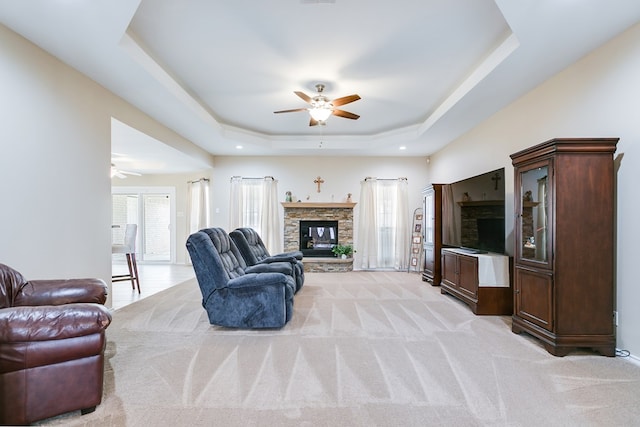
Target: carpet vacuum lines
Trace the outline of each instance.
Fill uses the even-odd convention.
[[[305,285],[295,297],[293,319],[280,330],[234,330],[210,325],[201,303],[201,295],[195,278],[115,311],[107,336],[104,398],[95,412],[83,416],[75,412],[40,422],[44,425],[85,426],[365,426],[566,426],[637,425],[640,415],[640,367],[621,358],[610,358],[587,352],[576,352],[561,358],[551,356],[537,339],[512,333],[510,316],[475,316],[464,304],[422,281],[419,274],[402,272],[355,272],[341,273],[306,273]]]

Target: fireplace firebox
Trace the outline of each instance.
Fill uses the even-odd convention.
[[[338,221],[306,220],[300,220],[299,233],[300,250],[305,257],[329,257],[334,256],[332,248],[338,244]]]

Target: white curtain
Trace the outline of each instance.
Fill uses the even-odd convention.
[[[204,178],[197,181],[192,181],[188,183],[188,209],[189,235],[203,229],[209,227],[210,210],[209,195],[209,180]]]
[[[267,178],[263,182],[263,206],[261,210],[262,215],[260,219],[261,227],[261,237],[270,254],[276,254],[283,252],[283,242],[281,230],[281,225],[279,215],[279,208],[277,186],[277,180]]]
[[[367,178],[361,184],[360,219],[357,250],[360,255],[361,269],[393,269],[404,270],[408,268],[410,239],[410,228],[408,200],[408,184],[406,179],[390,180],[380,180],[373,178]]]
[[[255,229],[259,234],[270,253],[277,253],[282,252],[281,228],[277,196],[277,181],[271,177],[258,178],[231,177],[229,231],[242,227],[249,227]]]
[[[229,223],[230,231],[234,230],[237,228],[242,227],[243,221],[243,202],[242,181],[242,177],[235,176],[231,178],[230,199],[229,208],[230,212]]]
[[[356,249],[360,255],[361,265],[361,269],[373,269],[377,268],[378,250],[378,244],[377,231],[378,227],[376,211],[376,202],[377,204],[376,189],[377,185],[375,179],[367,179],[361,182],[360,209],[358,240]]]
[[[409,220],[410,214],[408,200],[408,183],[406,179],[399,179],[396,184],[395,214],[393,218],[395,222],[395,249],[394,247],[395,256],[393,260],[395,269],[400,270],[408,270],[410,253],[410,245],[411,223]]]

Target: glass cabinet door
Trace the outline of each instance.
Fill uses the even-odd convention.
[[[516,177],[520,195],[518,216],[519,216],[516,247],[517,254],[522,261],[528,261],[536,263],[550,264],[550,250],[551,246],[549,229],[549,216],[550,208],[549,203],[551,199],[549,195],[550,190],[549,179],[551,166],[549,162],[545,162],[519,169]]]
[[[430,245],[434,245],[434,217],[435,213],[434,206],[434,193],[431,189],[425,193],[424,198],[424,224],[423,226],[424,230],[424,234],[425,244]]]

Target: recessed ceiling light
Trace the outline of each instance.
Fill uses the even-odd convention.
[[[406,146],[400,146],[399,149],[402,150],[406,150]]]
[[[236,149],[241,149],[244,147],[240,145],[238,145],[237,144]]]

